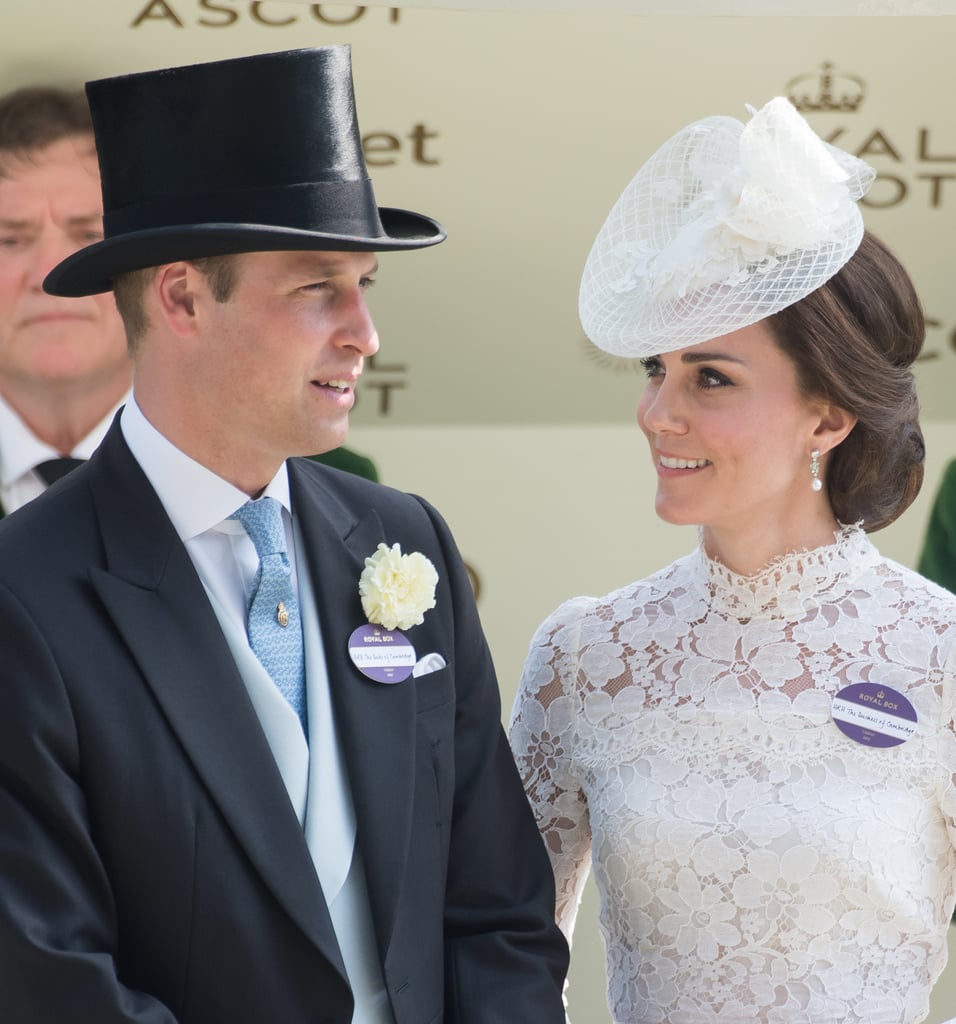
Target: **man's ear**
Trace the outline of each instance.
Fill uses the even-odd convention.
[[[822,407],[818,424],[813,434],[813,444],[824,455],[841,443],[848,435],[856,424],[857,417],[841,407],[831,404],[827,404]]]
[[[187,262],[180,261],[160,267],[152,281],[151,290],[158,304],[160,314],[172,332],[181,337],[191,336],[195,332],[196,322],[196,286],[201,276],[196,268]]]

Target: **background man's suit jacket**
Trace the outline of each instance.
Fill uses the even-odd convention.
[[[0,1000],[3,1024],[345,1024],[353,1003],[309,851],[241,679],[194,567],[116,424],[92,460],[0,526]],[[544,1024],[564,1021],[560,998],[567,949],[553,925],[553,879],[503,735],[495,677],[461,562],[443,520],[424,501],[303,460],[289,462],[293,504],[318,602],[335,714],[351,784],[378,948],[397,1024]],[[419,653],[440,652],[449,665],[434,673],[393,685],[376,684],[357,671],[347,656],[347,638],[364,620],[356,586],[365,559],[382,541],[426,554],[438,570],[437,606],[406,634]]]

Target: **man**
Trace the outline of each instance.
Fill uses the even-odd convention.
[[[0,97],[0,517],[38,495],[73,463],[61,461],[64,456],[87,459],[104,435],[114,413],[129,392],[130,370],[123,328],[111,294],[66,298],[53,297],[42,291],[42,280],[56,263],[79,248],[102,238],[102,200],[89,110],[84,93],[49,87],[24,88]]]
[[[341,444],[364,360],[379,348],[366,300],[378,252],[437,244],[445,233],[427,216],[377,207],[362,159],[347,46],[237,59],[89,83],[103,183],[105,239],[63,261],[46,280],[55,294],[89,295],[114,286],[134,357],[134,396],[90,462],[0,527],[0,995],[4,1024],[505,1024],[563,1023],[561,992],[568,950],[553,924],[553,878],[503,736],[495,677],[461,561],[442,518],[424,501],[295,457]]]
[[[24,87],[0,97],[0,518],[43,492],[46,487],[92,454],[129,391],[131,374],[123,325],[110,292],[73,298],[53,297],[42,290],[43,279],[56,263],[79,248],[102,238],[102,199],[89,105],[83,92],[48,86]],[[314,456],[315,460],[377,480],[377,469],[370,459],[342,447]]]

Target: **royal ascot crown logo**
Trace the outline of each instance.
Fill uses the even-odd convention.
[[[864,160],[876,170],[878,176],[860,205],[873,209],[889,209],[908,203],[933,210],[956,204],[956,124],[949,119],[941,130],[910,122],[891,129],[874,125],[859,115],[866,99],[879,89],[881,82],[869,83],[859,76],[842,70],[833,61],[825,61],[817,71],[799,75],[786,83],[785,92],[796,108],[805,114],[813,127],[823,139]],[[906,110],[925,110],[921,97],[915,96]],[[894,70],[891,84],[895,92],[900,88],[898,73]]]
[[[872,210],[891,209],[904,206],[933,212],[956,206],[956,123],[947,117],[942,127],[936,128],[910,120],[894,123],[893,127],[876,126],[860,113],[869,95],[871,112],[882,84],[895,92],[904,87],[897,71],[884,82],[867,82],[859,76],[838,69],[833,61],[821,63],[818,71],[797,76],[786,84],[785,91],[794,106],[804,114],[823,139],[868,162],[877,172],[875,181],[860,203]],[[928,330],[926,344],[918,360],[922,363],[934,362],[948,352],[956,352],[956,326],[928,310],[926,320]],[[903,110],[921,112],[927,110],[924,96],[914,95]],[[867,222],[879,232],[879,221]],[[947,417],[951,415],[947,393]]]
[[[845,74],[834,75],[834,64],[825,61],[818,73],[798,76],[787,83],[785,89],[788,99],[801,113],[826,112],[856,113],[865,98],[866,86],[863,80],[855,75]]]

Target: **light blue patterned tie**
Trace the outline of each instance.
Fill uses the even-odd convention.
[[[255,546],[260,561],[249,606],[247,631],[251,648],[288,702],[298,715],[307,736],[303,636],[297,600],[291,584],[291,574],[280,502],[273,498],[265,497],[247,503],[228,518],[240,521]]]

